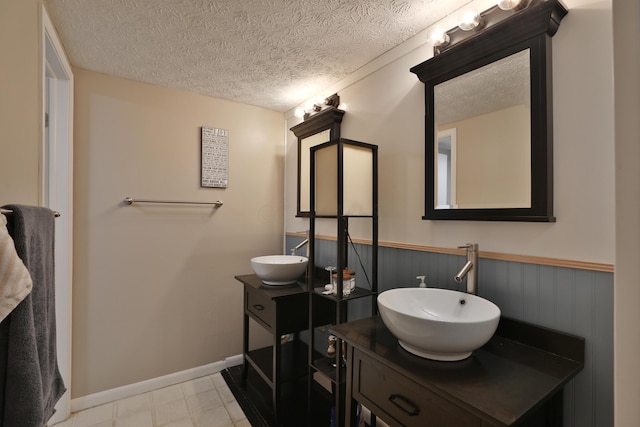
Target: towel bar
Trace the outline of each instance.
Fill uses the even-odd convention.
[[[13,212],[13,211],[8,209],[0,208],[0,213],[3,214],[12,214]],[[53,211],[54,217],[56,217],[56,218],[61,216],[60,212],[56,211]]]
[[[134,199],[130,197],[126,197],[124,200],[125,204],[130,205],[137,203],[144,203],[167,204],[178,204],[201,205],[212,205],[216,207],[219,207],[223,205],[222,201],[209,202],[185,201],[179,201],[157,200],[152,200]]]

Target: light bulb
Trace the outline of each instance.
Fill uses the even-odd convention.
[[[432,42],[434,46],[443,46],[449,43],[450,39],[449,35],[446,32],[439,28],[435,28],[437,29],[434,29],[429,38],[431,42]]]
[[[497,4],[498,7],[503,10],[511,10],[516,8],[520,5],[521,1],[522,0],[499,0]]]
[[[294,116],[298,118],[302,118],[303,117],[305,112],[304,111],[302,108],[296,108],[294,112]]]
[[[465,9],[460,16],[458,25],[461,30],[467,31],[471,30],[477,27],[480,23],[480,16],[476,9],[471,8],[469,9]]]

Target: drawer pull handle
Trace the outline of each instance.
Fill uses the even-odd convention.
[[[260,311],[264,310],[264,306],[260,304],[254,304],[253,306],[256,310]]]
[[[405,412],[410,416],[417,416],[420,411],[418,407],[412,402],[408,399],[401,395],[395,394],[391,394],[388,399],[392,403],[399,408]]]

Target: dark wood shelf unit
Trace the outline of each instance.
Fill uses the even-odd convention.
[[[336,427],[344,426],[346,378],[346,369],[341,363],[333,366],[334,360],[343,360],[342,341],[337,339],[335,357],[316,358],[317,353],[314,349],[316,342],[316,327],[323,325],[334,325],[346,322],[348,318],[349,303],[367,297],[371,299],[371,315],[377,314],[378,236],[378,146],[341,138],[337,138],[326,143],[311,147],[310,164],[311,173],[309,227],[309,259],[311,275],[308,286],[309,311],[309,385],[314,382],[314,374],[318,373],[329,378],[332,384],[335,422]],[[336,224],[336,271],[341,279],[343,269],[356,266],[356,260],[349,261],[349,247],[351,240],[349,233],[349,223],[353,221],[369,221],[371,228],[371,253],[368,278],[371,289],[357,287],[347,296],[343,296],[343,280],[337,280],[337,294],[324,295],[325,288],[312,285],[318,283],[317,270],[315,263],[316,227],[316,220],[334,220]],[[354,156],[370,156],[371,163],[363,167],[367,171],[357,174],[367,186],[370,182],[370,189],[349,193],[352,184],[359,185],[354,181],[345,183],[350,179],[358,180],[351,174],[345,174],[345,169],[350,167],[349,160]],[[369,194],[371,198],[360,202],[357,208],[349,204],[352,200],[345,200],[345,194]],[[323,172],[317,175],[322,177],[324,182],[316,181],[316,167]],[[313,403],[310,398],[308,414],[313,412]],[[337,176],[327,177],[328,170],[335,171]],[[321,158],[325,164],[318,166],[316,157]],[[318,193],[321,197],[321,203],[318,203]]]

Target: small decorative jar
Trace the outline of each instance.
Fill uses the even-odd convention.
[[[343,271],[343,296],[347,296],[351,294],[351,293],[355,288],[355,271],[345,268]],[[332,276],[332,292],[335,296],[337,293],[337,278],[338,276],[336,272]]]

